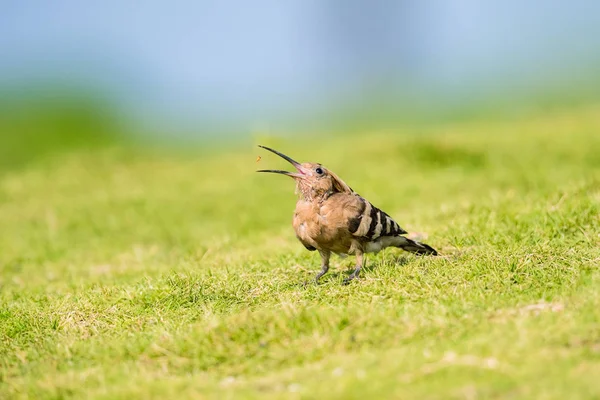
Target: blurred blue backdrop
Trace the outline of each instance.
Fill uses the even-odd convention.
[[[259,0],[255,1],[148,1],[144,2],[107,0],[103,2],[7,0],[0,5],[0,89],[5,93],[60,98],[62,88],[85,90],[109,100],[131,119],[164,129],[181,129],[198,125],[246,130],[283,120],[327,114],[337,106],[383,95],[426,107],[452,105],[534,91],[551,86],[585,86],[600,66],[600,2],[591,0],[482,2],[474,0],[390,1]]]

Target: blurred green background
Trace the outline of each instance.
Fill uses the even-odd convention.
[[[168,145],[204,145],[209,142],[250,145],[257,136],[297,137],[311,133],[321,135],[387,129],[475,117],[512,118],[544,109],[593,102],[600,96],[600,29],[596,20],[600,6],[594,1],[508,2],[487,5],[473,0],[426,3],[414,1],[287,2],[263,1],[259,6],[214,2],[182,2],[176,6],[155,1],[142,7],[111,1],[93,5],[64,0],[51,4],[8,3],[0,15],[0,164],[6,168],[63,148],[102,146],[119,140]]]

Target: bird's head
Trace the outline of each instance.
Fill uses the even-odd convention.
[[[256,172],[265,172],[282,174],[292,177],[296,182],[296,191],[303,198],[310,201],[323,199],[334,193],[353,193],[352,189],[336,175],[332,172],[318,163],[299,163],[287,156],[273,149],[260,145],[258,146],[278,155],[288,161],[295,167],[297,172],[292,172],[281,170],[260,170]]]

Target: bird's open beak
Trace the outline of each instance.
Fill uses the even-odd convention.
[[[265,146],[259,145],[258,146],[278,155],[289,162],[295,167],[298,173],[281,170],[259,170],[256,172],[265,172],[283,174],[295,178],[302,178],[306,175],[305,168],[299,163],[287,156],[275,150]]]

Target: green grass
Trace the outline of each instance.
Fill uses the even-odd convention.
[[[464,122],[425,127],[416,132],[386,132],[330,138],[272,139],[265,142],[299,160],[322,162],[368,199],[391,215],[407,230],[427,234],[427,241],[444,255],[436,258],[417,258],[392,248],[369,258],[361,279],[345,287],[340,282],[352,269],[354,259],[334,259],[332,271],[319,286],[300,286],[319,271],[319,256],[306,250],[296,241],[290,224],[295,200],[291,179],[254,173],[257,154],[263,155],[259,167],[282,167],[285,162],[255,147],[196,157],[115,147],[50,155],[0,176],[0,398],[368,398],[598,398],[600,394],[600,105],[594,105],[503,122]]]

